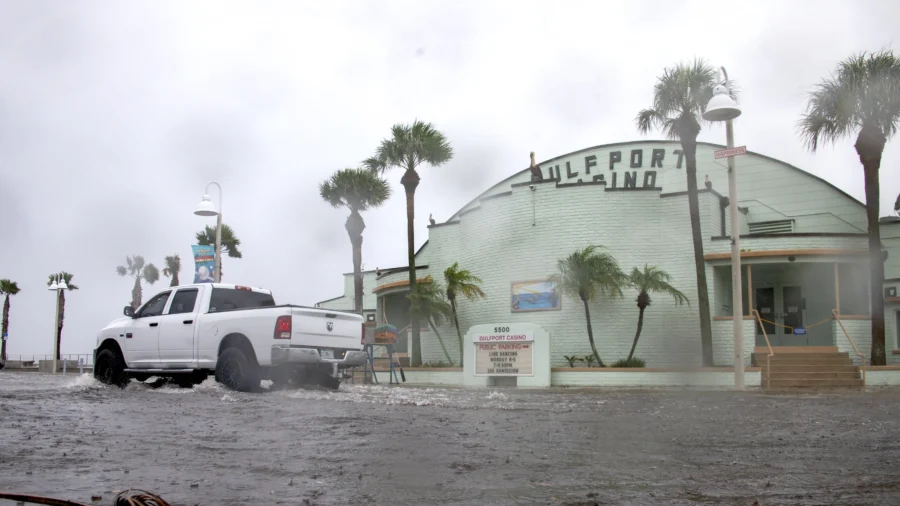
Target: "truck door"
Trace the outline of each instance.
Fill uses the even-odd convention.
[[[158,338],[160,359],[166,367],[189,367],[195,359],[194,330],[195,311],[198,299],[199,289],[194,287],[192,288],[181,288],[176,291],[168,308],[161,322]]]
[[[128,366],[134,368],[150,368],[159,363],[160,358],[158,344],[159,327],[165,307],[171,291],[165,291],[155,296],[137,311],[130,325],[126,328],[125,351],[125,358]]]

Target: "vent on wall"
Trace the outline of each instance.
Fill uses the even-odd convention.
[[[793,231],[793,220],[787,219],[789,220],[780,220],[760,222],[753,223],[749,223],[749,234],[764,234],[789,233]]]

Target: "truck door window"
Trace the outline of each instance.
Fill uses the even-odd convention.
[[[155,296],[142,307],[138,312],[136,316],[139,318],[153,316],[158,316],[162,314],[171,291],[166,291]]]
[[[198,293],[198,289],[194,288],[188,289],[179,289],[175,294],[167,314],[172,314],[193,313]]]

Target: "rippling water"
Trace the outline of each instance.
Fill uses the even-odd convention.
[[[296,390],[247,394],[225,390],[211,379],[192,389],[132,383],[124,390],[103,386],[88,376],[0,372],[0,489],[60,497],[90,504],[91,494],[103,495],[99,504],[109,504],[116,491],[137,487],[154,492],[176,505],[309,504],[625,504],[823,504],[900,504],[900,392],[888,390],[841,394],[771,395],[749,392],[472,389],[345,385],[337,392]]]

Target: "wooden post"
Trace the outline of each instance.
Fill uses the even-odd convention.
[[[747,315],[749,316],[753,313],[751,313],[753,305],[753,299],[752,276],[752,269],[750,264],[747,264],[747,286],[748,294],[747,298],[748,302],[748,311]]]
[[[838,314],[840,314],[840,295],[839,272],[839,264],[835,262],[834,267],[835,289],[836,295],[835,306]]]

